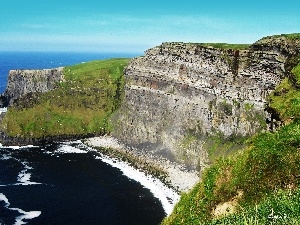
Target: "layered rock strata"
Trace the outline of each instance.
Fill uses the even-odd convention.
[[[29,93],[40,92],[46,92],[51,90],[55,88],[56,84],[64,80],[63,71],[63,67],[53,69],[33,70],[10,70],[8,77],[8,81],[6,89],[2,96],[3,102],[5,102],[5,105],[12,104],[14,100],[22,97]]]
[[[208,151],[207,140],[214,135],[220,135],[226,138],[251,135],[262,129],[274,128],[273,116],[265,110],[267,97],[286,75],[285,70],[286,61],[292,55],[299,50],[285,38],[281,40],[269,38],[258,41],[247,50],[220,49],[211,47],[205,47],[199,44],[173,43],[165,43],[146,51],[144,56],[132,59],[125,71],[126,82],[125,93],[125,98],[116,120],[115,136],[129,145],[135,146],[154,154],[163,156],[177,162],[184,163],[191,168],[204,168],[208,162]]]

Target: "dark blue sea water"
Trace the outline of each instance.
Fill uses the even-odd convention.
[[[0,94],[4,92],[7,82],[7,78],[9,70],[18,69],[44,69],[53,68],[70,65],[93,60],[103,59],[124,57],[129,58],[140,55],[139,53],[92,53],[78,52],[80,53],[72,52],[0,52]]]
[[[102,161],[99,153],[88,148],[80,143],[63,143],[37,147],[13,148],[0,148],[0,224],[41,224],[66,225],[87,224],[130,225],[139,224],[143,225],[152,224],[159,224],[165,215],[161,202],[146,188],[139,183],[124,176],[120,170]]]

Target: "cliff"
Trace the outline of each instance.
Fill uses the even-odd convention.
[[[297,58],[299,51],[299,40],[283,35],[263,38],[246,49],[238,49],[228,45],[180,43],[165,43],[146,51],[144,56],[132,59],[124,72],[126,80],[125,93],[121,107],[115,115],[113,119],[114,128],[113,135],[128,145],[184,164],[191,168],[201,169],[207,166],[216,149],[220,149],[215,142],[231,141],[250,136],[262,130],[275,130],[281,123],[278,113],[266,104],[268,96],[285,77],[293,77],[289,70],[298,63]],[[18,106],[47,107],[50,100],[52,108],[56,105],[58,111],[62,106],[68,109],[82,111],[84,107],[97,110],[106,107],[115,110],[114,97],[118,99],[122,96],[121,79],[115,80],[117,88],[112,94],[108,89],[109,81],[103,86],[98,84],[99,80],[90,81],[86,76],[81,76],[82,81],[77,81],[80,72],[69,74],[69,82],[55,93],[47,94],[39,100],[28,102],[27,98],[37,97],[28,93],[40,92],[44,93],[54,88],[56,83],[64,80],[61,67],[56,69],[27,71],[28,70],[10,70],[7,88],[3,96],[6,105],[26,96]],[[23,130],[27,121],[14,120],[17,124],[8,127],[4,125],[5,129],[11,128],[10,134],[20,136],[35,136],[33,130]],[[79,128],[80,132],[88,132],[93,133],[98,127],[84,126],[90,122],[87,117]],[[101,68],[100,69],[104,74],[108,71],[113,73],[113,69]],[[104,102],[99,101],[102,95],[109,96]],[[42,123],[34,127],[38,130],[44,127]],[[65,132],[56,128],[54,134]],[[42,120],[50,117],[41,115]],[[45,131],[42,135],[54,133]],[[71,96],[77,99],[70,101]],[[20,113],[16,107],[16,114]]]
[[[0,124],[0,142],[7,144],[35,144],[39,142],[48,142],[73,138],[81,138],[110,133],[111,127],[109,117],[119,106],[123,90],[123,72],[124,68],[127,64],[128,59],[110,59],[106,60],[93,61],[63,68],[44,70],[24,70],[10,71],[9,75],[7,88],[3,96],[5,97],[10,104],[8,110]]]
[[[275,129],[280,123],[276,115],[266,104],[267,97],[274,88],[287,76],[286,67],[299,52],[299,42],[284,36],[262,38],[245,50],[240,50],[216,48],[199,44],[183,43],[165,43],[146,51],[144,56],[132,59],[125,71],[126,84],[125,89],[125,98],[116,120],[115,136],[129,145],[138,147],[159,156],[164,156],[174,161],[186,164],[190,168],[203,168],[208,164],[211,138],[217,135],[225,139],[231,139],[253,135],[260,130]]]
[[[33,70],[13,70],[9,71],[8,80],[7,86],[5,92],[1,95],[5,106],[9,104],[12,104],[14,100],[18,99],[30,93],[39,92],[46,92],[55,88],[55,84],[64,80],[63,72],[62,74],[63,68],[61,67],[53,69]]]
[[[249,221],[277,222],[275,218],[285,220],[280,224],[293,224],[300,220],[299,210],[286,210],[299,208],[299,182],[300,108],[300,34],[282,35],[263,38],[247,48],[238,50],[231,45],[213,44],[165,43],[146,51],[144,56],[132,59],[124,71],[126,82],[123,100],[123,79],[122,72],[128,60],[120,59],[86,63],[65,68],[66,82],[52,92],[45,93],[55,87],[55,83],[64,79],[60,71],[48,70],[47,75],[37,76],[40,71],[10,71],[8,87],[3,96],[12,103],[0,125],[0,140],[8,141],[12,137],[27,143],[58,140],[62,138],[82,137],[111,132],[110,118],[113,114],[113,135],[126,144],[151,154],[165,157],[173,161],[183,163],[189,168],[203,170],[210,162],[214,151],[220,151],[218,144],[229,143],[223,155],[239,138],[243,139],[260,131],[274,131],[260,133],[251,139],[249,147],[229,157],[218,160],[202,174],[201,181],[188,193],[183,195],[170,217],[165,220],[164,224],[190,224],[218,219],[218,209],[223,208],[226,213],[238,212],[234,217],[220,217],[222,224],[240,224]],[[44,92],[32,95],[28,93]],[[237,205],[247,206],[242,208]]]

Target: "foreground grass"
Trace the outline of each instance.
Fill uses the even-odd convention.
[[[162,224],[269,224],[275,218],[279,218],[274,224],[295,224],[294,221],[300,221],[300,202],[299,195],[300,191],[299,187],[300,169],[300,122],[298,117],[296,120],[274,133],[263,133],[252,139],[250,147],[235,155],[225,158],[220,158],[216,163],[204,172],[202,181],[189,193],[183,194],[181,200],[175,208],[172,215],[165,220]],[[226,211],[221,219],[217,219],[214,213],[214,209],[219,205],[226,202],[233,204],[233,202],[238,203],[234,205],[236,213],[225,217]],[[271,215],[276,215],[276,217],[270,219]]]
[[[300,154],[299,150],[300,142],[300,124],[298,120],[284,127],[275,133],[268,133],[260,134],[252,140],[251,147],[233,156],[225,158],[221,158],[203,174],[203,180],[189,193],[183,195],[181,200],[174,210],[173,214],[162,223],[164,224],[254,224],[252,223],[239,223],[245,219],[258,221],[256,224],[267,224],[265,220],[270,213],[271,208],[276,209],[276,214],[283,215],[288,218],[300,218],[300,211],[295,210],[289,211],[284,209],[290,207],[300,209],[300,200],[295,201],[289,198],[289,196],[299,195],[300,189],[298,190],[300,169]],[[213,212],[217,205],[227,202],[232,202],[235,198],[238,203],[239,207],[236,207],[237,213],[219,220],[216,220]],[[281,206],[282,202],[287,202],[287,206]],[[282,196],[274,194],[277,192],[282,193]],[[236,197],[241,193],[241,197]],[[254,214],[256,208],[258,212]],[[221,223],[215,221],[217,221],[224,221]]]
[[[21,99],[9,109],[2,123],[1,128],[3,130],[11,136],[30,137],[40,138],[38,137],[53,136],[64,134],[71,135],[76,134],[107,133],[111,131],[110,118],[111,114],[119,107],[123,93],[124,80],[123,77],[123,68],[127,65],[128,59],[109,59],[111,60],[95,61],[71,66],[64,68],[64,73],[66,82],[60,83],[55,90],[45,93],[40,93],[25,97]]]
[[[293,191],[289,190],[283,191],[277,191],[273,194],[267,197],[260,203],[254,207],[248,207],[241,209],[239,213],[232,214],[226,217],[212,220],[209,224],[229,225],[234,224],[254,224],[252,225],[269,224],[296,225],[300,223],[300,188]]]

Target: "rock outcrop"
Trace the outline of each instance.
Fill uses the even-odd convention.
[[[13,101],[26,95],[30,93],[39,92],[46,92],[50,90],[54,89],[56,84],[64,80],[63,71],[63,67],[53,69],[33,70],[11,70],[9,73],[7,86],[5,91],[2,95],[2,101],[4,106],[6,106],[13,103]]]
[[[208,161],[208,138],[215,135],[221,135],[226,138],[250,136],[260,130],[274,128],[274,119],[271,113],[266,111],[266,98],[270,93],[281,81],[286,75],[286,63],[292,55],[298,54],[300,45],[282,36],[275,38],[263,38],[245,50],[221,49],[195,44],[179,43],[164,43],[145,52],[145,56],[132,59],[125,71],[126,82],[125,93],[125,98],[116,120],[115,136],[129,145],[135,146],[158,155],[164,156],[177,162],[184,163],[191,168],[202,168],[206,166]]]

